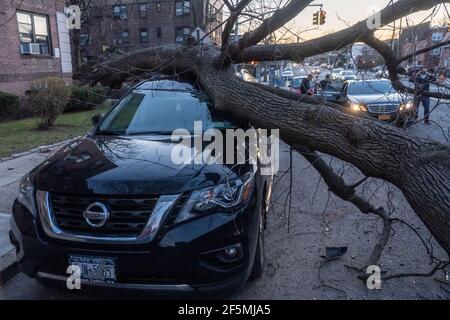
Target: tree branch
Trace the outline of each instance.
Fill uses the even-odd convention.
[[[234,62],[262,61],[285,60],[300,61],[307,57],[340,49],[348,45],[362,40],[375,31],[368,28],[366,20],[362,20],[353,26],[331,34],[311,40],[296,44],[270,45],[247,46],[247,48],[234,57]],[[438,4],[448,2],[445,0],[430,0],[426,1],[420,0],[400,0],[380,11],[381,21],[381,27],[393,22],[411,13],[423,10],[427,10]]]
[[[244,35],[240,41],[232,46],[229,46],[222,58],[226,60],[230,57],[232,61],[242,50],[248,47],[256,45],[266,37],[280,28],[294,18],[308,6],[313,0],[291,0],[286,6],[278,10],[270,17],[262,22],[260,26],[254,30]]]
[[[242,11],[252,0],[241,0],[234,8],[228,1],[224,3],[226,3],[230,11],[230,16],[227,21],[227,22],[224,27],[222,34],[222,50],[225,50],[229,45],[229,43],[231,32],[239,16]]]

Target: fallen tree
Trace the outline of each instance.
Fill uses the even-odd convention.
[[[391,183],[400,189],[411,206],[444,250],[450,255],[450,146],[410,135],[403,130],[390,125],[369,119],[356,117],[335,106],[301,96],[278,93],[271,88],[242,81],[236,77],[232,63],[256,60],[260,61],[289,60],[297,61],[316,54],[341,48],[357,41],[367,42],[385,57],[392,82],[400,87],[397,59],[373,36],[374,30],[369,29],[364,20],[344,30],[313,40],[297,44],[257,45],[264,38],[281,27],[304,9],[312,1],[292,0],[264,21],[254,30],[248,33],[237,43],[224,42],[223,47],[208,46],[198,42],[183,46],[171,45],[153,47],[129,53],[101,63],[82,66],[75,78],[92,84],[98,82],[111,87],[119,87],[125,81],[150,72],[159,72],[169,74],[187,74],[194,76],[215,101],[216,107],[248,120],[255,126],[279,129],[282,139],[299,151],[311,150],[334,156],[355,166],[367,177],[379,178]],[[386,25],[403,16],[447,2],[442,0],[400,0],[381,11],[381,26]],[[358,200],[357,208],[380,215],[385,215],[382,211],[354,197],[354,190],[337,183],[331,191],[346,200]],[[231,13],[230,21],[240,14],[250,1],[243,0],[235,6],[226,1]],[[229,22],[225,27],[223,38],[228,40],[231,29]],[[330,168],[322,168],[321,174],[329,173]],[[384,245],[387,240],[382,238]]]

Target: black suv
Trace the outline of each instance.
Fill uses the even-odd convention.
[[[233,165],[217,164],[173,164],[171,153],[176,143],[172,141],[171,132],[181,127],[192,133],[194,121],[203,120],[203,130],[213,127],[221,130],[246,126],[218,112],[202,89],[187,82],[161,78],[141,83],[136,86],[105,115],[93,117],[94,128],[85,136],[65,146],[23,178],[20,184],[20,192],[14,203],[10,237],[14,246],[23,272],[45,285],[65,285],[70,274],[69,266],[77,266],[81,277],[81,285],[138,290],[161,293],[225,292],[241,289],[249,277],[259,277],[264,267],[264,231],[272,184],[272,176],[264,176],[258,163]]]

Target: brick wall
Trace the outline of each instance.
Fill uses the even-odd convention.
[[[53,48],[59,48],[56,21],[56,11],[62,11],[64,6],[64,0],[25,0],[20,4],[21,0],[13,0],[9,1],[2,1],[2,5],[0,8],[0,23],[1,27],[0,38],[0,77],[0,91],[5,91],[22,96],[29,87],[32,81],[48,76],[61,75],[61,64],[60,59],[53,56]],[[51,56],[35,55],[22,55],[20,52],[20,47],[18,25],[16,15],[16,10],[42,14],[49,17],[49,29],[51,37]],[[16,8],[20,5],[20,8]]]

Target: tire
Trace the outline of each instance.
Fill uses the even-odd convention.
[[[258,225],[258,234],[256,251],[253,265],[249,280],[254,280],[261,277],[263,273],[265,265],[265,241],[264,237],[265,221],[265,206],[263,206],[265,201],[264,199],[261,205],[259,218]]]

